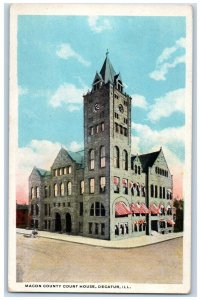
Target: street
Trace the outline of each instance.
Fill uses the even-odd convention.
[[[17,233],[17,281],[21,282],[111,282],[149,283],[182,283],[183,238],[179,238],[147,246],[127,249],[116,249],[85,245],[44,238],[27,238]]]

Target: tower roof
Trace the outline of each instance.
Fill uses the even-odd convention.
[[[114,78],[116,74],[116,73],[110,61],[108,55],[108,51],[106,54],[106,57],[102,67],[100,73],[102,77],[104,82],[107,83],[109,80],[112,84],[114,82]]]

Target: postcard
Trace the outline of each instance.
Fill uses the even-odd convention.
[[[133,294],[137,293],[178,294],[188,294],[191,288],[191,177],[192,101],[192,9],[191,5],[125,4],[12,4],[10,8],[10,62],[9,161],[9,259],[8,286],[9,292],[44,292]]]

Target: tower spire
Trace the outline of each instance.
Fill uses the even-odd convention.
[[[108,49],[107,48],[106,55],[107,58],[109,53]]]

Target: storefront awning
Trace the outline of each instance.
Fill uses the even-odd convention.
[[[128,208],[124,202],[119,202],[115,204],[115,215],[117,216],[121,216],[125,215],[132,214],[131,210]]]
[[[140,210],[141,214],[149,214],[149,210],[144,203],[141,203]]]
[[[171,225],[175,225],[175,223],[172,219],[168,219],[167,222],[167,223]]]
[[[152,214],[160,214],[160,208],[153,204],[151,205],[150,205],[149,209]]]
[[[140,214],[141,213],[140,210],[140,205],[135,204],[137,203],[132,203],[131,205],[131,209],[132,213],[136,214]]]

